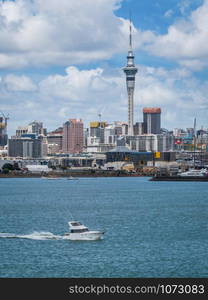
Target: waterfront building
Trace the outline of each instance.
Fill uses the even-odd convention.
[[[35,138],[41,135],[41,136],[45,136],[47,135],[47,131],[46,128],[43,128],[43,124],[42,122],[34,121],[30,123],[26,126],[19,126],[16,131],[16,137],[20,138],[21,137],[30,137],[31,134],[35,136]]]
[[[142,122],[136,122],[134,125],[134,135],[142,135],[144,132],[144,123]]]
[[[87,144],[86,151],[91,153],[104,152],[108,151],[112,149],[119,143],[121,143],[121,138],[122,140],[122,145],[125,144],[125,137],[128,133],[127,131],[128,127],[127,123],[122,122],[118,121],[113,122],[115,123],[110,124],[106,124],[106,121],[103,127],[102,138],[100,137],[99,132],[93,130],[91,129],[97,129],[98,125],[93,122],[91,123],[91,127],[90,129],[91,135],[88,136],[87,140]],[[97,133],[97,136],[93,135]],[[96,124],[96,128],[95,127]]]
[[[126,147],[116,147],[116,148],[106,153],[106,162],[109,167],[110,163],[121,162],[125,163],[127,165],[131,163],[133,163],[135,169],[140,168],[142,168],[146,166],[153,166],[161,164],[173,163],[175,161],[176,157],[176,153],[174,152],[160,152],[160,153],[136,151],[130,149]],[[123,167],[124,167],[124,164],[119,164]]]
[[[63,143],[63,127],[60,127],[55,130],[47,134],[47,143],[49,148],[49,152],[50,154],[54,153],[58,153],[62,151]],[[50,145],[52,145],[57,145],[54,147]],[[58,152],[53,152],[53,151],[57,151]]]
[[[162,109],[154,107],[156,108],[144,108],[143,111],[144,134],[160,134],[161,126],[161,110]]]
[[[128,135],[128,124],[126,122],[116,121],[114,123],[115,131],[115,135],[118,136],[123,136]]]
[[[16,131],[16,137],[19,138],[24,134],[27,134],[28,132],[28,126],[19,126]]]
[[[102,122],[94,121],[95,122],[90,122],[89,135],[89,137],[93,137],[94,138],[99,139],[100,144],[101,143],[104,143],[104,130],[107,125],[107,123],[106,122]]]
[[[158,135],[154,134],[148,134],[144,135],[140,135],[128,138],[127,141],[130,147],[130,149],[141,152],[160,152],[173,151],[174,147],[174,139],[173,135],[169,134],[162,134]]]
[[[142,152],[134,151],[126,147],[120,146],[117,147],[106,153],[106,161],[107,163],[118,162],[126,162],[126,164],[128,164],[132,162],[136,165],[134,166],[140,166],[147,165],[148,160],[149,161],[153,161],[153,153],[149,152]]]
[[[70,120],[63,124],[63,153],[79,153],[83,151],[84,141],[84,134],[83,123],[81,119],[80,120],[74,119],[68,119]]]
[[[33,133],[37,136],[39,136],[43,131],[43,124],[42,122],[34,121],[30,123],[29,122],[28,129],[28,133]]]
[[[187,128],[186,131],[189,136],[193,137],[194,135],[194,128]]]
[[[11,157],[31,158],[41,158],[42,156],[42,143],[40,139],[19,138],[18,138],[14,139],[9,139],[8,142],[8,156]]]
[[[53,155],[57,153],[59,153],[60,149],[59,145],[55,143],[49,143],[51,144],[47,144],[47,154],[49,155]]]
[[[86,152],[89,153],[104,153],[114,148],[116,146],[113,144],[108,144],[102,143],[102,144],[98,142],[99,143],[88,144],[87,149],[86,147]]]
[[[89,130],[89,128],[84,128],[83,132],[84,136],[84,144],[83,145],[84,149],[86,149],[88,144]]]
[[[173,134],[174,136],[179,138],[187,135],[186,131],[184,129],[180,128],[174,128],[173,130]]]
[[[135,66],[134,61],[134,56],[132,46],[132,34],[131,19],[130,22],[130,26],[129,45],[129,49],[127,57],[127,63],[126,67],[123,68],[124,73],[126,74],[126,82],[128,97],[128,134],[129,136],[133,136],[134,134],[134,130],[133,126],[134,122],[134,96],[135,80],[135,76],[138,70]]]
[[[41,139],[42,143],[41,146],[42,144],[42,157],[47,157],[48,155],[48,146],[47,137],[43,137],[45,138]]]
[[[109,125],[105,127],[104,135],[105,141],[104,139],[105,144],[109,144],[112,145],[112,143],[115,147],[116,141],[115,126],[114,124],[109,124]]]

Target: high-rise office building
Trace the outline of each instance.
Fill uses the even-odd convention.
[[[63,132],[63,127],[61,127],[57,128],[57,129],[53,131],[48,133],[47,136],[47,143],[50,149],[50,145],[57,145],[57,147],[53,147],[51,146],[54,150],[55,148],[57,153],[62,151]]]
[[[9,139],[8,142],[8,156],[12,157],[31,158],[41,158],[42,156],[42,143],[40,139],[19,138],[13,138],[15,139]]]
[[[47,135],[47,131],[46,128],[43,128],[43,124],[42,122],[34,121],[33,122],[26,126],[19,126],[16,131],[16,137],[27,137],[28,134],[28,138],[31,134],[34,135],[36,137],[41,136],[39,135],[43,136]]]
[[[142,135],[144,130],[143,131],[144,126],[143,122],[136,122],[134,125],[134,135]]]
[[[143,111],[143,116],[144,130],[144,134],[160,134],[161,126],[161,109],[156,107],[157,108],[144,108]]]
[[[70,120],[63,124],[63,152],[66,153],[79,153],[83,151],[84,137],[84,131],[83,124],[82,120],[72,119],[68,119]]]
[[[133,129],[134,121],[134,100],[133,102],[134,94],[135,80],[135,76],[138,70],[135,66],[134,63],[134,56],[132,46],[132,36],[131,19],[130,22],[130,28],[129,45],[129,49],[127,57],[127,63],[126,67],[123,68],[123,70],[126,75],[126,82],[128,97],[128,134],[129,136],[133,136],[134,134],[134,127]]]
[[[102,122],[94,121],[95,122],[90,122],[90,128],[89,135],[90,137],[94,137],[99,138],[100,143],[104,143],[104,130],[107,125],[107,123],[106,122]]]

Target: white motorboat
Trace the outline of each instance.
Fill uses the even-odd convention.
[[[207,169],[198,169],[200,170],[195,169],[191,169],[186,172],[183,172],[179,174],[182,177],[201,177],[208,176],[208,172]]]
[[[102,239],[103,235],[104,235],[104,231],[92,231],[87,228],[89,227],[84,226],[84,225],[77,221],[70,221],[69,223],[68,221],[69,228],[69,232],[64,234],[64,239],[75,240],[98,240]]]
[[[73,177],[71,176],[66,179],[71,180],[78,180],[78,178],[77,177]]]

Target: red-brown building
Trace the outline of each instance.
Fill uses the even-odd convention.
[[[156,107],[153,107],[149,108],[144,108],[143,111],[143,116],[144,130],[144,134],[160,134],[161,128],[161,108]]]
[[[79,153],[83,151],[84,136],[84,132],[83,123],[81,119],[80,120],[74,119],[68,119],[70,120],[63,124],[63,153]]]

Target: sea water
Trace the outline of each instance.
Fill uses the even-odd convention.
[[[40,178],[0,178],[0,277],[30,277],[34,278],[51,277],[82,277],[102,277],[106,278],[117,277],[208,277],[208,209],[207,182],[152,182],[146,177],[117,177],[113,178],[81,178],[77,180],[44,180]],[[69,230],[67,222],[73,219],[81,222],[93,230],[105,230],[104,239],[99,241],[72,241],[63,239],[63,234]]]

